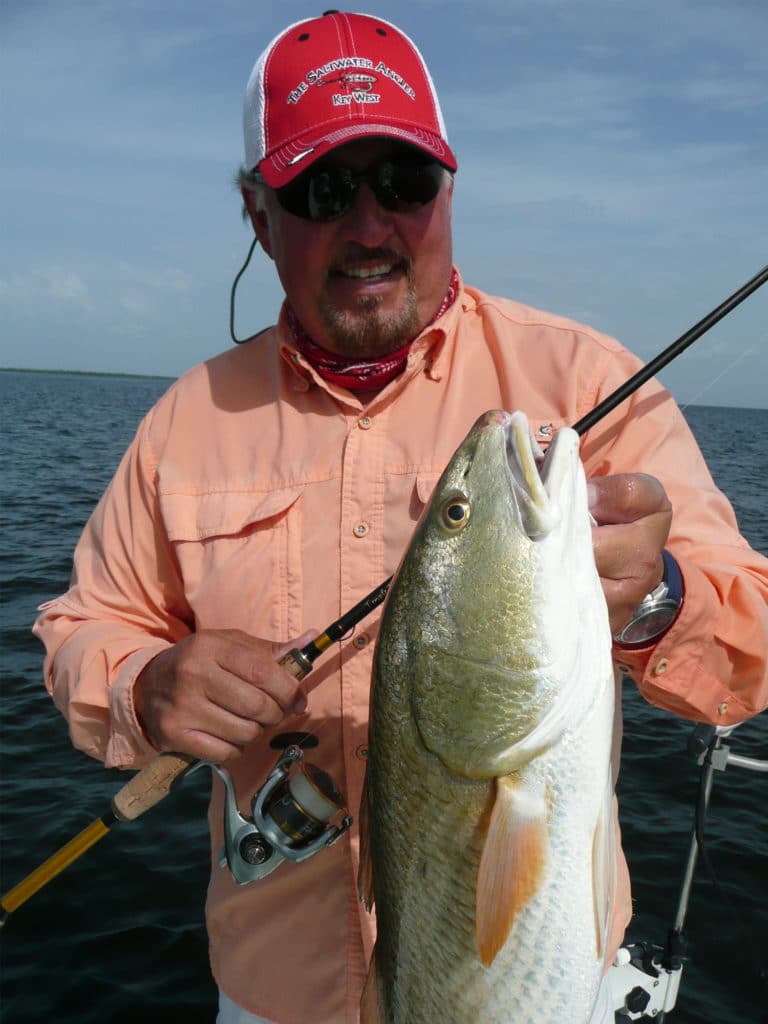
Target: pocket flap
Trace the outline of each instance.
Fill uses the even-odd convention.
[[[432,473],[419,473],[417,477],[415,486],[418,499],[426,506],[442,473],[430,472]]]
[[[171,541],[189,541],[202,540],[214,536],[236,535],[255,524],[279,516],[292,506],[304,488],[294,487],[268,492],[241,492],[225,491],[202,494],[160,494],[160,504],[168,536]]]

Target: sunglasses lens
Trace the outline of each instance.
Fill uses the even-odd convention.
[[[321,165],[311,168],[277,191],[278,200],[283,208],[294,215],[316,222],[332,221],[346,214],[352,206],[358,185],[363,180],[372,188],[380,205],[389,211],[406,212],[414,206],[424,205],[432,201],[438,193],[444,170],[436,161],[408,156],[400,158],[385,160],[361,174],[332,164]]]
[[[352,204],[355,186],[348,171],[331,166],[310,169],[277,191],[278,200],[283,208],[289,212],[304,219],[315,221],[328,221],[338,218],[346,212]]]
[[[346,213],[352,204],[356,187],[349,171],[331,166],[310,176],[307,189],[307,205],[310,219],[317,221],[329,221],[337,218]]]
[[[378,200],[385,208],[395,211],[406,212],[409,206],[422,206],[432,201],[438,193],[443,175],[443,168],[435,161],[412,160],[405,159],[397,161],[385,161],[377,167],[377,183],[373,186]]]

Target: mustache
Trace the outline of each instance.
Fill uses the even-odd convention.
[[[402,266],[406,271],[410,272],[411,263],[409,258],[404,254],[386,247],[377,247],[369,248],[356,243],[350,243],[333,265],[333,270],[344,270],[346,266],[352,265],[362,262],[377,262],[397,264]]]

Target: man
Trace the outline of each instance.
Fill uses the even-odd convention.
[[[317,736],[313,759],[337,781],[356,815],[365,767],[369,679],[377,614],[320,660],[302,688],[275,660],[311,627],[322,627],[363,598],[394,570],[436,479],[476,417],[489,408],[524,409],[543,444],[561,425],[575,422],[634,372],[640,364],[616,342],[584,327],[466,287],[452,264],[450,216],[456,164],[428,71],[414,45],[393,26],[376,18],[332,12],[290,27],[270,44],[254,68],[245,96],[243,194],[258,242],[275,264],[287,298],[275,327],[187,373],[149,413],[79,542],[71,590],[44,608],[35,629],[47,646],[46,681],[77,745],[110,765],[136,769],[164,750],[227,763],[243,808],[268,775],[281,734],[299,729]],[[614,633],[633,642],[615,646],[616,663],[653,703],[690,717],[729,725],[759,711],[767,703],[768,565],[740,538],[730,506],[715,487],[678,410],[660,386],[651,383],[582,438],[582,455],[591,483],[595,554]],[[221,990],[221,1021],[355,1022],[372,940],[372,923],[357,901],[358,834],[298,865],[287,864],[260,882],[238,888],[214,860],[207,910],[213,971]],[[631,912],[624,861],[608,956],[615,952]],[[670,593],[649,626],[637,608],[662,582]],[[215,785],[210,814],[213,852],[222,846],[222,791]]]

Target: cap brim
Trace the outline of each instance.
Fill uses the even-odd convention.
[[[366,138],[389,138],[411,145],[429,154],[449,170],[455,172],[457,168],[457,159],[443,138],[421,128],[409,126],[396,126],[366,122],[357,124],[346,123],[324,133],[319,137],[311,139],[306,136],[280,148],[269,154],[259,163],[258,169],[266,184],[276,189],[288,184],[313,163],[337,147],[351,141]]]

